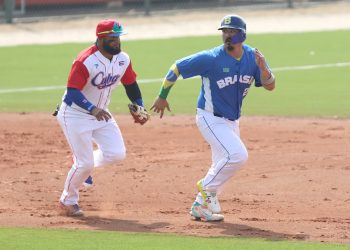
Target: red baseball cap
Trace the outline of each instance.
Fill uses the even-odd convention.
[[[103,20],[99,22],[96,28],[96,36],[99,38],[110,36],[119,37],[119,36],[127,34],[127,32],[124,32],[123,29],[122,25],[118,22],[114,20],[110,19],[106,19],[108,20]]]

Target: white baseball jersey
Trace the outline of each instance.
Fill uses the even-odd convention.
[[[60,202],[65,205],[71,205],[78,204],[79,196],[79,188],[84,181],[91,173],[93,167],[102,167],[125,159],[125,146],[121,132],[114,118],[113,117],[107,121],[98,121],[84,109],[77,106],[74,102],[67,105],[64,100],[56,117],[66,137],[72,152],[74,161],[73,165],[67,176],[64,189],[60,198]],[[100,108],[107,110],[112,91],[120,82],[125,85],[133,84],[136,80],[136,75],[132,68],[129,57],[125,52],[121,52],[109,60],[101,54],[94,44],[80,53],[74,62],[68,80],[67,87],[79,89],[88,101]],[[94,150],[92,141],[97,144],[98,148]]]
[[[121,52],[118,54],[113,56],[112,60],[108,59],[101,54],[96,45],[93,45],[82,51],[74,61],[68,80],[67,87],[79,89],[89,102],[102,109],[107,109],[110,101],[111,92],[120,82],[125,85],[131,84],[136,81],[136,73],[133,71],[131,62],[129,57],[125,52]],[[73,103],[71,107],[82,112],[87,113],[87,111]],[[63,98],[64,99],[66,92]]]

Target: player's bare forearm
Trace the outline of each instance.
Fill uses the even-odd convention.
[[[271,72],[272,73],[267,67],[262,67],[261,69],[260,67],[261,76],[261,80],[267,81],[271,76]]]
[[[261,80],[260,78],[263,87],[267,90],[272,91],[275,87],[275,77],[269,68],[268,68],[265,57],[264,56],[258,49],[255,49],[255,55],[257,66],[259,67],[261,76]]]
[[[267,68],[266,68],[262,70],[261,71],[261,77],[262,85],[265,89],[270,91],[274,90],[275,86],[275,78],[272,72]]]
[[[268,85],[263,85],[263,86],[266,90],[271,91],[275,89],[275,82],[272,83]]]

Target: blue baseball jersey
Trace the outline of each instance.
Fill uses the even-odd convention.
[[[223,117],[231,120],[235,120],[239,118],[241,114],[242,101],[247,94],[251,85],[255,80],[255,86],[261,87],[260,72],[255,60],[255,49],[245,44],[243,46],[244,52],[240,60],[236,60],[226,52],[223,45],[214,48],[210,50],[200,52],[181,59],[175,62],[180,73],[184,79],[196,76],[201,76],[202,82],[201,90],[198,99],[198,108],[211,112],[217,116]]]

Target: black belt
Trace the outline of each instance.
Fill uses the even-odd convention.
[[[230,119],[223,116],[217,113],[213,113],[214,116],[227,119],[231,121],[236,121],[234,119]]]

